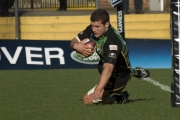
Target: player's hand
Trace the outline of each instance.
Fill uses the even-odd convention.
[[[83,99],[83,104],[89,105],[94,104],[93,101],[94,100],[90,97],[88,97],[90,96],[86,94]]]
[[[83,40],[80,42],[74,44],[74,46],[75,50],[81,53],[86,56],[88,56],[92,54],[93,53],[92,49],[95,49],[90,46],[83,45],[85,44],[83,43],[87,40],[85,39]]]
[[[88,96],[92,99],[90,100],[93,100],[93,103],[100,103],[102,100],[101,95],[99,91],[94,91],[93,93]]]

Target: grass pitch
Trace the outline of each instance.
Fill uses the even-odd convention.
[[[142,79],[132,78],[125,89],[130,93],[129,99],[128,103],[121,105],[117,104],[100,106],[96,105],[83,105],[81,100],[85,93],[95,85],[99,79],[99,75],[96,69],[61,69],[57,70],[16,70],[5,71],[1,70],[0,75],[0,120],[140,120],[138,119],[147,120],[178,120],[180,116],[180,108],[171,108],[170,92],[162,89],[158,86],[154,85],[153,82],[155,81],[170,88],[170,86],[172,79],[171,69],[150,69],[151,75],[151,80],[147,81]]]

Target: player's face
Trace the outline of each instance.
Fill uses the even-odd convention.
[[[108,21],[105,25],[100,22],[102,21],[97,21],[95,22],[91,22],[91,28],[93,32],[95,37],[97,38],[101,36],[108,30],[109,23]]]

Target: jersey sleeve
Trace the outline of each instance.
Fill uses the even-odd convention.
[[[106,44],[103,49],[104,49],[104,56],[105,54],[104,59],[104,63],[110,63],[114,65],[115,65],[118,58],[121,53],[122,47],[122,46],[121,42],[117,42],[119,43],[114,43]]]
[[[81,41],[86,38],[90,38],[91,36],[91,26],[90,25],[86,27],[86,29],[79,33],[78,34],[76,37],[77,40],[80,41]]]

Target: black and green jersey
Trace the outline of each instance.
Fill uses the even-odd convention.
[[[99,69],[102,68],[100,71],[101,72],[103,68],[103,64],[105,63],[109,63],[114,65],[115,66],[114,69],[112,76],[113,77],[122,76],[128,73],[131,73],[132,71],[130,63],[128,54],[128,50],[125,42],[119,33],[110,25],[106,33],[104,33],[101,37],[97,38],[95,38],[91,29],[91,28],[90,24],[83,32],[79,33],[77,37],[81,40],[85,39],[86,38],[91,38],[95,40],[96,42],[96,51],[100,58],[99,65]]]

